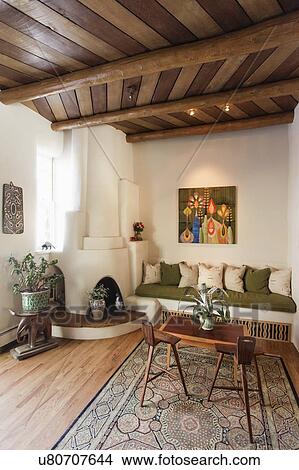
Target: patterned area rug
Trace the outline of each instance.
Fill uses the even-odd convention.
[[[85,409],[55,446],[56,449],[223,449],[299,449],[299,419],[298,408],[292,389],[282,362],[279,358],[267,356],[258,357],[258,363],[261,375],[265,406],[261,406],[257,392],[250,392],[250,399],[254,444],[250,444],[243,402],[238,392],[214,389],[211,403],[206,400],[215,368],[217,356],[213,351],[199,348],[180,348],[179,353],[190,397],[185,398],[180,380],[174,380],[165,374],[150,382],[147,388],[145,406],[140,408],[140,399],[147,352],[147,346],[142,342]],[[220,372],[218,384],[232,385],[232,361],[229,357],[223,362]],[[160,365],[165,365],[165,346],[157,346],[154,361]],[[256,388],[256,375],[253,367],[248,370],[249,388]],[[174,374],[178,375],[177,369],[173,369]]]

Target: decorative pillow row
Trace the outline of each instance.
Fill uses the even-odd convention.
[[[163,285],[171,285],[181,287],[186,287],[198,285],[205,283],[208,288],[213,287],[225,288],[234,291],[244,293],[245,291],[268,294],[275,293],[287,296],[291,296],[291,271],[288,269],[281,270],[268,267],[261,269],[255,269],[245,266],[238,267],[221,264],[217,266],[212,266],[202,263],[195,265],[189,265],[184,262],[177,264],[169,264],[163,262],[152,265],[144,262],[143,273],[143,284],[160,283]]]

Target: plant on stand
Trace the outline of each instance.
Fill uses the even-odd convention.
[[[144,224],[141,222],[136,222],[133,224],[134,236],[134,240],[137,241],[142,241],[142,238],[141,233],[143,232],[144,228]]]
[[[224,322],[228,322],[230,318],[230,313],[229,306],[226,300],[227,294],[225,290],[215,287],[208,289],[206,284],[202,284],[200,288],[196,287],[192,287],[192,291],[188,290],[186,295],[196,304],[186,308],[193,308],[192,319],[194,323],[199,325],[204,330],[213,330],[215,321],[217,317]]]
[[[28,253],[20,262],[13,255],[9,259],[9,263],[12,267],[11,275],[18,281],[12,287],[13,292],[16,294],[21,294],[22,300],[22,308],[24,312],[37,312],[45,309],[49,306],[50,292],[51,288],[54,287],[58,280],[62,278],[62,275],[54,273],[55,274],[46,274],[51,266],[57,265],[58,261],[57,259],[49,261],[42,256],[37,262],[32,254]]]
[[[91,313],[93,319],[96,320],[101,320],[104,318],[105,314],[105,310],[106,304],[105,299],[107,298],[109,289],[105,288],[103,284],[99,284],[101,285],[97,286],[90,291],[88,292],[88,296]]]

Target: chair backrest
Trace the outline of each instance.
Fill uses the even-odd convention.
[[[143,322],[142,320],[142,329],[144,337],[145,342],[149,345],[152,346],[154,346],[154,332],[152,323],[151,323],[148,321],[144,320]]]
[[[257,340],[253,337],[245,336],[240,336],[237,340],[237,360],[238,364],[250,365],[252,361],[254,353],[256,341]]]

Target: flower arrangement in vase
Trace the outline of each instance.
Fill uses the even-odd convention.
[[[144,228],[144,224],[141,222],[135,222],[133,225],[134,235],[135,236],[130,239],[133,241],[142,241],[142,238],[141,233],[143,232]]]

